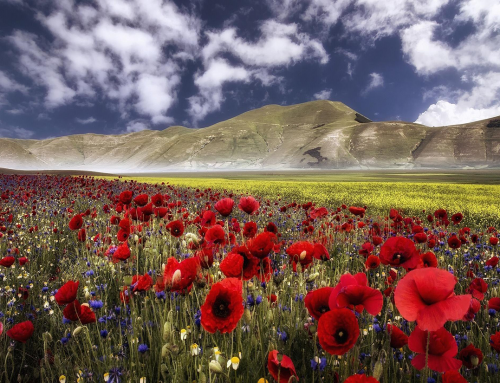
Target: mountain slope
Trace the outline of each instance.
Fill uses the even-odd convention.
[[[340,168],[449,167],[491,167],[500,166],[500,128],[487,128],[488,120],[466,124],[441,127],[432,127],[400,121],[372,122],[342,103],[322,100],[289,106],[267,105],[203,129],[191,129],[180,126],[173,126],[161,131],[147,131],[118,135],[106,135],[88,134],[67,136],[44,140],[24,140],[0,138],[0,166],[7,168],[30,170],[68,169],[113,172],[230,169]]]

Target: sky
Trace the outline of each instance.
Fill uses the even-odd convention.
[[[268,104],[290,105],[320,99],[339,101],[375,121],[400,120],[438,126],[470,122],[500,115],[500,1],[485,0],[256,0],[0,0],[0,137],[41,139],[80,133],[122,134],[148,129],[162,130],[172,125],[202,128]]]

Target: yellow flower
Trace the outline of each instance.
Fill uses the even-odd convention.
[[[268,380],[267,380],[264,378],[260,378],[257,383],[269,383]]]
[[[59,378],[59,382],[62,383],[66,383],[66,377],[65,375],[61,375]]]
[[[146,377],[141,377],[139,381],[139,383],[146,383]]]
[[[104,381],[107,382],[108,382],[109,378],[109,373],[105,373],[104,376]]]
[[[196,356],[199,355],[200,350],[201,350],[199,346],[195,343],[194,342],[191,346],[191,354],[192,356]]]

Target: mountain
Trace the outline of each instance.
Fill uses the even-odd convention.
[[[28,140],[0,138],[0,167],[24,170],[48,170],[57,169],[108,172],[140,172],[231,169],[285,169],[318,168],[330,169],[349,168],[406,168],[413,167],[436,168],[500,167],[500,127],[495,127],[495,119],[442,127],[432,127],[401,121],[373,122],[342,103],[322,100],[289,106],[269,105],[242,114],[233,118],[202,129],[192,129],[180,126],[171,126],[162,131],[150,130],[118,135],[81,134],[41,140]]]

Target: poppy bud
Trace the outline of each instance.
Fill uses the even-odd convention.
[[[244,321],[248,324],[250,324],[252,317],[250,310],[248,308],[244,310],[243,317]]]
[[[309,276],[306,280],[307,283],[313,282],[319,275],[319,273],[314,273],[310,275]]]
[[[52,337],[50,333],[48,332],[44,332],[42,335],[42,337],[45,343],[46,342],[50,342],[52,341]]]
[[[473,355],[472,357],[471,355],[470,361],[473,367],[474,365],[474,367],[478,366],[479,362],[479,358],[477,356]]]
[[[380,380],[381,375],[382,377],[383,369],[383,365],[381,361],[380,360],[375,363],[375,364],[373,372],[373,377],[378,380]]]
[[[76,328],[75,329],[72,334],[73,337],[75,337],[83,330],[87,328],[83,326],[79,326]]]
[[[222,367],[218,361],[212,360],[211,360],[209,364],[209,368],[211,372],[216,373],[221,373],[223,372]]]

